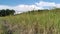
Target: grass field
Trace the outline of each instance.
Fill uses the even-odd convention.
[[[23,13],[19,15],[13,16],[0,17],[0,34],[60,34],[60,11],[58,10],[50,10],[48,11],[41,11],[29,12]]]

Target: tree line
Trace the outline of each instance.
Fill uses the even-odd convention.
[[[1,10],[0,11],[0,16],[3,16],[14,15],[15,11],[16,10],[12,10],[6,9],[7,10],[3,9]]]

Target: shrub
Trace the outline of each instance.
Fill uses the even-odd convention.
[[[2,9],[1,11],[0,9],[0,16],[3,16],[14,15],[15,11],[16,10],[12,10],[6,9],[7,10]]]

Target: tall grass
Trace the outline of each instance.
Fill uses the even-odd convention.
[[[49,10],[51,11],[40,11],[30,12],[24,13],[20,15],[12,16],[0,17],[0,34],[60,34],[60,12],[58,11],[51,10],[53,11]]]

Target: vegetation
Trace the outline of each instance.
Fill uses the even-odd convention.
[[[7,10],[2,9],[1,11],[0,9],[0,16],[5,16],[12,15],[16,12],[13,10],[5,9]]]
[[[60,9],[54,9],[50,10],[37,10],[24,13],[20,14],[21,15],[12,16],[0,17],[0,34],[60,34]]]

